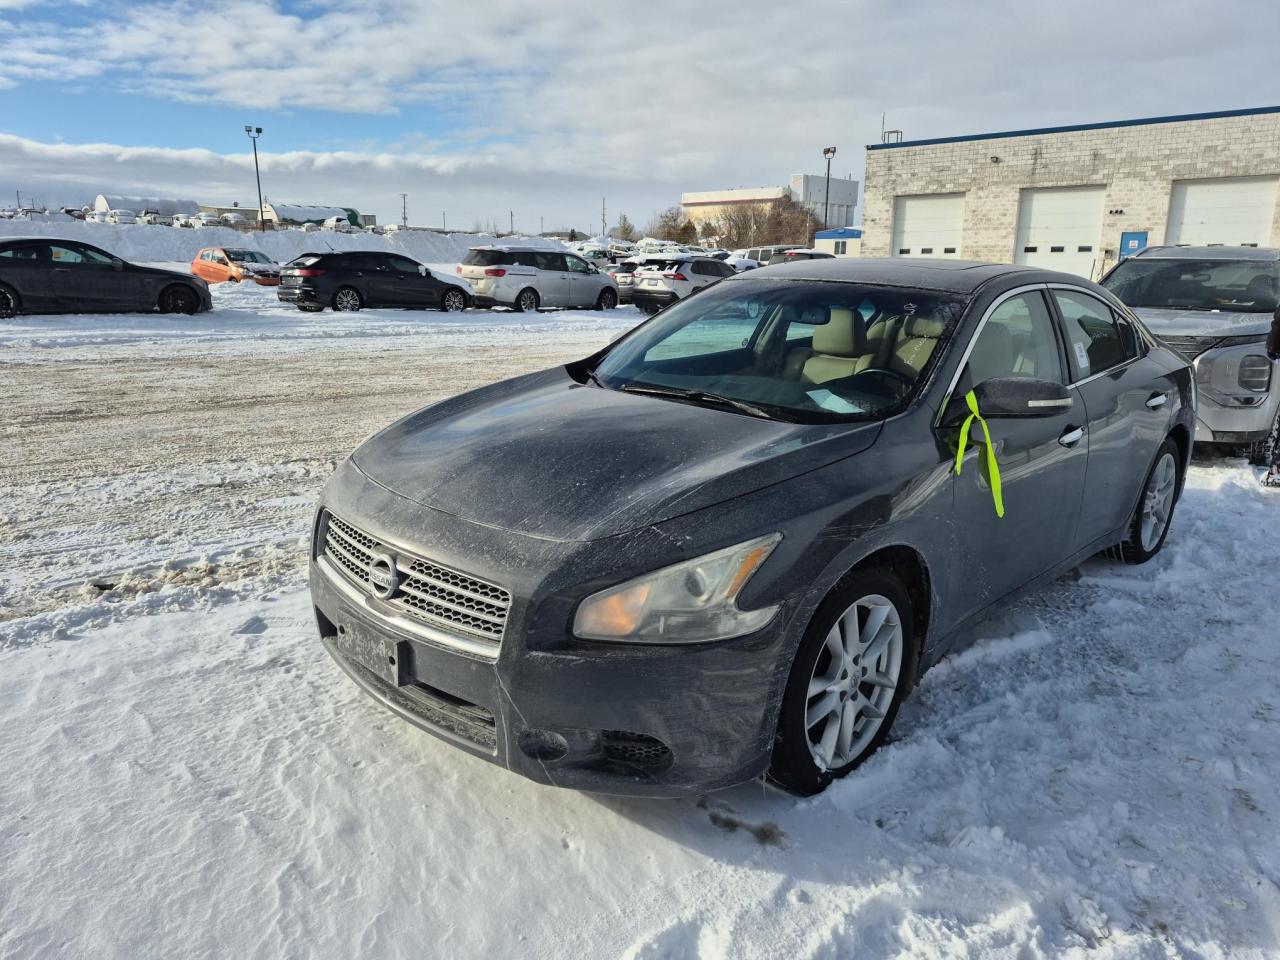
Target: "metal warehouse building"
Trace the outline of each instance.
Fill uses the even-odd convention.
[[[1262,108],[868,145],[864,190],[863,256],[946,257],[1025,264],[1098,278],[1120,259],[1150,244],[1280,246],[1280,209],[1276,206],[1280,172],[1280,108]]]

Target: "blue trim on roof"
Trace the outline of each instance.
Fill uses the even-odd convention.
[[[917,140],[894,143],[868,144],[865,149],[877,150],[1029,136],[1177,122],[1280,113],[1280,105],[1267,107],[1241,109],[1193,114],[1187,114],[1041,128]]]
[[[815,232],[815,239],[843,239],[858,238],[862,237],[862,230],[858,228],[841,227],[843,228],[832,228]]]

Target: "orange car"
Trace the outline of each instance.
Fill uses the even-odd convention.
[[[280,266],[261,252],[240,248],[226,248],[212,247],[201,250],[193,260],[191,266],[191,273],[211,283],[227,281],[236,282],[250,280],[264,286],[278,286],[280,282]]]

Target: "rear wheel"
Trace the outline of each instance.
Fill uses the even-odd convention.
[[[194,314],[198,308],[199,300],[195,292],[188,286],[184,284],[176,284],[165,289],[159,297],[158,305],[160,312],[168,314]]]
[[[822,603],[799,647],[784,695],[768,777],[796,794],[809,795],[823,791],[833,780],[847,775],[873,753],[887,736],[916,671],[917,648],[911,599],[904,585],[892,572],[875,567],[854,572]]]
[[[364,305],[360,294],[354,287],[342,287],[335,294],[333,298],[332,307],[337,312],[350,312],[359,311]]]
[[[525,288],[518,294],[514,305],[516,310],[520,312],[533,312],[537,311],[540,303],[539,297],[536,291],[531,288]]]
[[[600,310],[608,310],[613,309],[617,306],[618,300],[618,296],[616,292],[609,288],[605,288],[600,294],[595,309]]]
[[[455,289],[450,289],[445,292],[441,301],[441,309],[446,312],[459,312],[466,310],[466,298],[462,291]]]
[[[7,319],[16,316],[18,309],[18,299],[16,294],[13,290],[6,286],[0,285],[0,318]]]
[[[1168,533],[1181,485],[1181,462],[1178,448],[1172,439],[1166,439],[1158,451],[1148,475],[1126,539],[1107,553],[1114,558],[1130,564],[1143,564],[1156,555],[1162,548]]]

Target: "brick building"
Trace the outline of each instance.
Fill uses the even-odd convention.
[[[1028,264],[1097,278],[1124,256],[1150,244],[1280,246],[1280,207],[1276,204],[1280,176],[1280,106],[1262,108],[869,145],[864,182],[863,256],[947,257]]]

